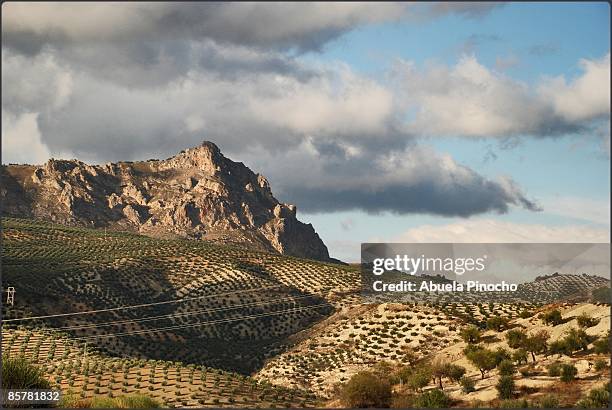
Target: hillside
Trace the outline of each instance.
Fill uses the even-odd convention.
[[[247,376],[198,365],[166,361],[110,357],[96,351],[82,342],[71,340],[67,335],[53,331],[11,329],[3,331],[2,346],[3,356],[10,357],[24,356],[31,362],[41,367],[54,388],[60,388],[64,395],[87,399],[96,396],[114,397],[135,393],[143,393],[169,407],[267,407],[313,407],[317,405],[316,397],[307,391],[283,388],[260,382]]]
[[[575,400],[585,395],[588,391],[609,381],[610,363],[610,354],[598,354],[593,351],[593,345],[589,344],[587,349],[569,356],[565,355],[547,354],[537,356],[537,361],[532,363],[530,358],[527,366],[530,373],[528,377],[517,377],[516,384],[518,389],[527,393],[533,398],[539,398],[547,394],[553,394],[558,397],[562,406],[573,406]],[[555,306],[562,313],[563,323],[556,325],[546,325],[535,315],[528,318],[515,318],[508,328],[525,330],[528,334],[544,331],[550,335],[549,344],[563,338],[569,330],[579,328],[577,317],[584,314],[593,319],[598,323],[585,329],[585,333],[595,338],[609,336],[610,326],[610,305],[565,303]],[[466,395],[458,385],[446,388],[451,397],[469,402],[495,400],[497,393],[495,387],[500,375],[493,373],[490,377],[480,380],[480,373],[461,353],[467,345],[462,341],[439,352],[438,357],[448,362],[464,366],[468,369],[468,374],[476,380],[475,391]],[[570,385],[559,383],[559,377],[548,375],[548,367],[554,363],[574,364],[578,369],[577,380]],[[484,335],[487,341],[485,346],[490,349],[504,349],[512,351],[505,337],[507,330],[501,332],[487,331]],[[606,361],[606,367],[603,372],[595,370],[592,365],[598,358]],[[542,311],[549,310],[553,307],[545,307]]]
[[[105,351],[120,356],[183,361],[248,372],[260,366],[264,359],[283,349],[286,338],[326,317],[342,304],[351,303],[351,298],[340,298],[341,293],[357,291],[360,277],[356,270],[336,264],[327,264],[241,248],[180,239],[157,239],[130,233],[70,227],[19,219],[4,218],[3,223],[3,285],[16,287],[16,304],[5,312],[5,323],[11,323],[11,317],[51,315],[98,310],[102,312],[52,317],[20,323],[42,325],[65,331]],[[143,305],[134,309],[121,307]]]
[[[236,243],[256,249],[279,252],[283,254],[327,261],[329,257],[328,250],[311,225],[303,223],[296,219],[296,206],[280,203],[273,195],[266,177],[254,173],[242,163],[232,161],[224,156],[216,145],[210,142],[204,142],[199,146],[186,150],[168,159],[89,165],[77,160],[50,160],[42,166],[26,165],[1,166],[2,186],[0,190],[0,199],[3,203],[3,216],[35,218],[67,225],[132,231],[156,237],[182,237],[208,240],[220,243]]]
[[[557,274],[559,273],[544,277],[538,277],[533,281],[519,285],[519,293],[533,300],[537,300],[543,303],[550,303],[558,301],[566,301],[570,300],[581,301],[591,300],[593,291],[597,289],[606,288],[610,288],[610,280],[606,278],[599,276],[584,274],[577,275],[573,274]]]
[[[458,304],[451,305],[383,303],[361,306],[345,307],[331,318],[317,326],[308,339],[304,339],[290,350],[269,361],[256,377],[272,381],[283,386],[311,389],[324,397],[333,397],[335,384],[350,380],[351,376],[380,362],[406,363],[411,356],[424,357],[460,342],[460,330],[467,324],[482,324],[489,316],[498,315],[511,319],[517,318],[520,312],[534,306],[525,304],[498,304],[494,305]]]

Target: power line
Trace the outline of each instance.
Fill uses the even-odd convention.
[[[251,307],[269,304],[273,304],[294,301],[313,297],[315,295],[305,295],[301,296],[290,296],[286,298],[277,299],[270,301],[260,301],[224,307],[203,309],[191,311],[174,313],[163,315],[153,316],[141,318],[128,319],[98,323],[91,323],[80,325],[76,325],[61,327],[53,327],[52,330],[66,330],[83,329],[108,326],[126,323],[137,323],[155,320],[194,315],[199,313],[218,312],[247,307]]]
[[[129,305],[112,308],[94,310],[78,312],[66,313],[51,315],[38,316],[21,318],[7,319],[3,320],[3,322],[9,322],[24,321],[57,317],[76,316],[74,315],[90,314],[113,311],[128,309],[132,309],[144,307],[183,302],[192,300],[196,300],[218,296],[238,294],[239,293],[244,293],[277,288],[282,287],[282,285],[277,285],[273,286],[243,290],[237,290],[221,293],[205,295],[197,297],[178,299],[166,301],[149,303],[145,304]]]
[[[74,340],[88,340],[106,337],[117,337],[141,334],[186,328],[209,325],[211,324],[226,323],[261,317],[273,316],[285,313],[291,313],[305,310],[309,310],[322,307],[331,307],[328,303],[310,306],[266,313],[249,315],[236,318],[221,319],[193,324],[181,325],[172,326],[154,329],[139,330],[135,331],[86,336],[73,338],[70,338]]]

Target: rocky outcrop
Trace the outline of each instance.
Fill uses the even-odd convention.
[[[274,198],[266,177],[254,173],[242,163],[232,161],[224,156],[216,145],[205,141],[200,146],[186,150],[166,160],[110,163],[103,165],[89,165],[77,160],[50,160],[42,166],[12,165],[2,167],[2,189],[0,193],[3,204],[3,214],[7,216],[32,217],[65,224],[131,230],[154,236],[178,236],[245,245],[284,254],[322,260],[329,260],[327,248],[310,224],[304,224],[297,219],[295,205],[281,203]]]

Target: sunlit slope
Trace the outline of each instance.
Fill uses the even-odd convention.
[[[356,300],[359,287],[359,272],[354,268],[189,240],[161,240],[129,233],[76,228],[23,219],[3,218],[3,287],[12,286],[16,289],[15,306],[6,311],[6,320],[27,316],[67,315],[37,320],[5,323],[59,328],[82,340],[119,355],[202,363],[212,366],[249,371],[260,365],[265,358],[278,352],[287,337],[330,315],[336,307]],[[75,312],[91,312],[72,316]]]

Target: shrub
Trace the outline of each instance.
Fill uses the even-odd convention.
[[[59,403],[59,407],[64,408],[113,408],[117,409],[124,408],[159,408],[162,406],[155,400],[147,396],[137,394],[120,396],[112,398],[110,397],[100,397],[100,396],[87,399],[68,394],[69,395],[64,395]]]
[[[524,377],[528,377],[531,375],[532,371],[532,369],[528,366],[524,366],[520,368],[519,369],[519,373]]]
[[[514,374],[515,372],[515,368],[512,362],[508,360],[502,360],[498,365],[497,367],[501,376],[510,376]]]
[[[542,320],[543,320],[545,324],[555,326],[561,324],[563,321],[563,319],[560,311],[556,309],[553,310],[548,312],[542,315]]]
[[[520,312],[519,317],[523,319],[525,319],[529,318],[533,316],[533,312],[532,312],[528,310],[524,310]]]
[[[498,395],[500,399],[511,399],[515,386],[514,379],[510,376],[501,376],[496,386],[497,392],[498,390]]]
[[[580,328],[587,328],[592,327],[598,324],[600,320],[595,318],[592,318],[585,313],[584,313],[576,317],[577,323]]]
[[[450,364],[447,369],[447,374],[446,374],[448,378],[456,382],[460,381],[466,373],[466,369],[460,365]]]
[[[561,381],[565,382],[569,382],[574,380],[577,373],[577,369],[574,365],[568,364],[563,364],[561,368]]]
[[[515,329],[507,331],[506,336],[505,336],[509,347],[515,349],[523,347],[524,343],[527,338],[527,334],[523,331]]]
[[[393,365],[389,362],[385,361],[382,361],[377,363],[370,369],[376,376],[383,377],[392,373],[393,369]]]
[[[409,387],[416,391],[420,391],[422,388],[427,386],[432,377],[431,369],[424,367],[420,367],[413,371],[413,372],[408,380]]]
[[[436,388],[423,393],[416,397],[414,401],[414,407],[419,408],[444,408],[449,407],[450,403],[449,397],[441,390]]]
[[[570,350],[565,340],[561,339],[562,340],[558,340],[551,342],[548,348],[548,354],[551,355],[557,354],[558,356],[565,355],[570,356],[572,352]]]
[[[602,354],[609,354],[610,352],[610,336],[608,331],[608,335],[597,340],[593,342],[594,348],[595,353]]]
[[[537,361],[535,355],[547,351],[548,346],[547,341],[550,336],[545,330],[541,330],[534,334],[535,335],[528,336],[524,343],[524,347],[526,351],[530,352],[532,357],[533,362]]]
[[[392,374],[390,381],[393,384],[405,383],[409,380],[412,375],[414,371],[413,370],[410,366],[403,366]]]
[[[525,399],[517,399],[515,400],[504,400],[500,402],[498,407],[501,408],[528,408],[530,407],[528,401]]]
[[[439,359],[437,359],[430,363],[429,368],[431,369],[431,373],[434,379],[438,378],[438,384],[440,389],[443,389],[442,380],[443,377],[449,377],[452,365]]]
[[[84,399],[80,397],[75,394],[69,394],[64,394],[61,398],[57,405],[58,407],[63,408],[91,408],[91,399]]]
[[[514,362],[519,365],[523,363],[527,363],[528,354],[526,350],[521,348],[513,352],[511,357]]]
[[[160,404],[152,398],[144,395],[136,395],[126,395],[113,398],[98,398],[96,397],[92,399],[92,407],[97,408],[159,408]]]
[[[542,408],[558,408],[560,403],[557,397],[553,395],[549,394],[538,399],[537,403],[537,407]]]
[[[357,408],[380,407],[388,407],[391,399],[391,386],[389,382],[382,377],[378,377],[371,373],[364,371],[354,375],[344,387],[341,393],[342,401],[349,407]]]
[[[547,368],[548,372],[548,375],[552,377],[556,377],[560,376],[561,372],[561,363],[557,362],[553,362],[555,363],[551,363]]]
[[[2,360],[2,389],[17,389],[21,390],[26,389],[50,389],[50,383],[45,379],[43,370],[35,366],[24,358],[20,357],[10,358],[4,357]]]
[[[483,400],[476,399],[471,402],[470,405],[471,408],[489,408],[490,406],[486,404],[488,403],[481,401]]]
[[[610,404],[610,393],[609,388],[602,388],[592,389],[589,393],[587,397],[583,399],[576,403],[576,407],[585,408],[609,408]]]
[[[511,356],[510,352],[502,347],[498,347],[492,354],[493,354],[495,361],[496,367],[500,363],[505,360],[510,360]]]
[[[475,391],[475,384],[473,380],[469,377],[465,376],[460,379],[460,384],[462,388],[462,391],[467,394],[472,392]]]
[[[597,359],[594,364],[595,370],[599,372],[599,371],[603,371],[607,366],[607,361],[603,359]]]
[[[487,372],[495,368],[497,364],[496,359],[494,352],[483,348],[473,350],[466,352],[466,358],[473,364],[478,368],[481,373],[481,378],[484,379]]]
[[[568,351],[572,353],[576,351],[581,350],[585,351],[588,349],[588,345],[596,339],[592,336],[588,335],[583,329],[578,329],[572,328],[566,331],[566,335],[563,340],[567,347]]]
[[[486,323],[487,329],[494,330],[498,332],[502,331],[507,325],[508,323],[508,319],[498,316],[494,316],[490,318],[489,318]]]
[[[404,409],[411,408],[415,405],[413,403],[415,398],[411,395],[405,394],[400,394],[402,395],[397,395],[392,398],[390,406],[392,408]]]
[[[464,341],[465,342],[469,344],[474,344],[479,342],[481,337],[481,333],[479,329],[475,326],[471,325],[466,327],[461,330],[460,335]]]

